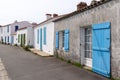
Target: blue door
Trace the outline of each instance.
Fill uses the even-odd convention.
[[[110,77],[110,22],[104,22],[106,23],[94,24],[92,26],[92,70],[97,73],[107,77]]]
[[[11,36],[11,44],[13,44],[14,40],[14,36]]]
[[[42,29],[40,29],[40,50],[42,50]]]

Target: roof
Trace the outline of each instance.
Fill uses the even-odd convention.
[[[24,27],[22,28],[17,29],[19,30],[28,29],[26,28],[28,27]]]
[[[65,13],[65,15],[61,15],[56,17],[53,17],[44,21],[40,23],[36,26],[34,27],[38,27],[40,25],[45,24],[50,22],[54,22],[53,21],[58,19],[66,15]]]
[[[68,15],[62,17],[58,19],[54,20],[54,22],[60,21],[61,20],[75,15],[83,12],[91,9],[97,7],[110,1],[114,1],[112,0],[100,0],[102,1],[97,1],[96,3],[85,7],[81,9],[68,14]]]

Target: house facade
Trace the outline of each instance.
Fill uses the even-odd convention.
[[[54,53],[54,24],[53,20],[60,18],[61,17],[56,14],[53,15],[53,18],[51,14],[46,14],[47,20],[40,23],[38,26],[34,27],[34,47],[37,49],[50,54],[51,55],[55,54]]]
[[[82,8],[80,3],[80,5],[78,5],[77,11],[71,13],[61,18],[54,21],[55,23],[55,32],[54,40],[55,50],[55,55],[59,55],[57,56],[62,57],[67,60],[71,60],[72,62],[76,62],[86,66],[91,67],[92,71],[107,77],[116,77],[120,78],[120,53],[119,55],[120,47],[119,34],[120,26],[119,28],[120,22],[120,0],[102,0],[98,2],[89,6],[86,6],[83,2],[82,6],[85,5]]]
[[[17,44],[18,40],[17,39],[17,33],[18,29],[25,27],[24,26],[28,27],[32,27],[32,24],[26,21],[22,21],[20,22],[14,21],[16,22],[6,25],[0,27],[0,41],[4,43],[13,45]]]
[[[18,43],[18,38],[17,33],[18,29],[20,29],[26,27],[32,27],[32,24],[26,21],[24,21],[18,22],[16,21],[10,25],[11,27],[11,44],[14,45]]]
[[[33,37],[34,33],[33,30],[34,32],[33,27],[24,27],[19,29],[18,29],[17,33],[17,37],[18,41],[17,40],[17,45],[25,46],[29,46],[33,47],[34,45],[34,35]]]
[[[10,44],[11,40],[10,41],[10,36],[11,30],[10,25],[4,25],[6,26],[1,26],[0,29],[0,41],[7,44]]]

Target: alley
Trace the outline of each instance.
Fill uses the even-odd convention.
[[[8,45],[4,45],[0,44],[0,58],[1,58],[4,65],[7,71],[9,76],[11,79],[12,80],[109,80],[101,76],[91,72],[84,70],[72,65],[55,58],[56,57],[41,57],[34,54],[33,53],[24,51],[22,48],[17,47]]]

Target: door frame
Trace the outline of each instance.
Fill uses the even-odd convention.
[[[92,30],[92,25],[86,25],[88,26],[84,26],[80,27],[80,58],[81,64],[86,66],[92,68],[92,59],[86,58],[85,57],[85,29],[87,28],[91,28],[91,32]],[[91,48],[92,46],[92,40],[91,41]],[[92,37],[91,35],[91,40],[92,38]],[[92,35],[92,33],[90,34]],[[92,55],[92,52],[91,53]]]

